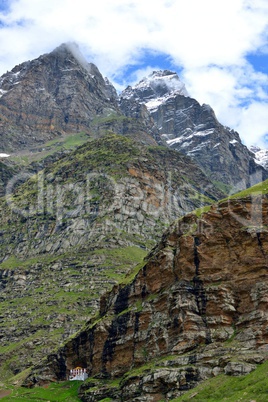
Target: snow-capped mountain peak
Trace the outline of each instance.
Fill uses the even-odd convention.
[[[256,163],[262,166],[266,169],[268,168],[268,149],[262,149],[257,146],[252,146],[248,149],[254,154]]]
[[[156,71],[153,71],[150,75],[139,82],[138,84],[133,87],[133,89],[138,89],[150,87],[154,90],[157,94],[162,95],[169,93],[175,92],[185,96],[189,96],[184,84],[180,80],[177,73],[166,70],[160,70]]]
[[[144,78],[137,84],[132,87],[130,86],[125,89],[121,94],[122,98],[134,99],[143,102],[149,110],[156,108],[168,98],[171,96],[182,95],[188,97],[189,95],[187,91],[183,82],[181,82],[176,72],[168,71],[170,70],[159,70],[157,71],[153,71],[148,77]]]

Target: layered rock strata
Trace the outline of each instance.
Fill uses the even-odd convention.
[[[254,196],[242,199],[233,199],[214,206],[199,218],[194,214],[188,215],[172,224],[158,245],[149,255],[135,277],[125,285],[117,286],[102,298],[98,319],[89,325],[55,354],[49,356],[46,363],[36,368],[26,381],[26,385],[66,379],[69,369],[79,364],[87,368],[89,375],[94,377],[82,386],[80,396],[83,401],[95,401],[109,396],[115,401],[170,400],[205,379],[223,373],[234,375],[245,374],[255,369],[256,365],[268,359],[267,336],[268,316],[267,312],[268,264],[268,197]]]

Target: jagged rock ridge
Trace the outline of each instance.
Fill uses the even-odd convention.
[[[98,70],[94,65],[86,63],[75,47],[63,44],[52,52],[44,55],[35,60],[26,62],[13,68],[13,70],[3,75],[0,81],[0,87],[2,91],[2,96],[0,100],[0,107],[1,123],[0,127],[2,140],[7,149],[29,146],[68,132],[76,132],[84,130],[88,130],[90,121],[96,114],[107,114],[118,111],[115,100],[108,97],[110,91]]]
[[[11,72],[4,74],[0,79],[0,131],[1,139],[5,147],[5,152],[33,148],[51,139],[72,133],[86,132],[89,136],[100,136],[104,130],[113,128],[118,133],[126,134],[130,132],[134,135],[136,132],[145,138],[142,140],[154,146],[155,142],[151,136],[146,133],[153,124],[149,115],[145,117],[145,111],[141,117],[136,114],[136,120],[124,118],[118,104],[116,91],[108,79],[104,79],[95,65],[86,61],[74,44],[63,44],[50,53],[41,56],[35,60],[26,62],[13,68]]]
[[[156,72],[136,85],[123,91],[121,95],[122,99],[133,99],[146,105],[162,136],[170,147],[184,153],[193,158],[212,180],[222,182],[233,187],[237,190],[250,186],[267,178],[267,172],[256,163],[251,152],[242,143],[238,133],[219,123],[212,108],[208,105],[201,105],[194,99],[190,97],[176,74],[166,70]],[[159,81],[167,82],[171,78],[179,84],[172,86],[164,84],[160,85]],[[155,87],[160,89],[155,91]]]
[[[189,96],[184,84],[180,80],[177,73],[166,70],[159,70],[152,73],[147,77],[142,80],[132,88],[133,87],[129,86],[123,91],[122,96],[123,99],[130,99],[143,102],[149,110],[154,109],[159,105],[165,101],[168,97],[179,94],[185,96]]]

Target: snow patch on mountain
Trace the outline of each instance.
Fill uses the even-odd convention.
[[[158,70],[160,71],[155,71],[147,77],[138,83],[134,88],[140,89],[150,87],[154,89],[156,93],[162,91],[167,92],[171,94],[176,92],[176,94],[180,93],[180,94],[185,96],[189,96],[184,84],[180,80],[177,73],[166,70]]]
[[[197,152],[198,152],[204,148],[208,147],[210,145],[210,141],[207,141],[203,142],[194,147],[190,150],[188,150],[187,155],[190,156],[191,156]]]
[[[0,89],[0,99],[5,93],[9,92],[7,91]]]
[[[252,146],[248,149],[254,154],[255,158],[254,158],[256,163],[262,166],[266,169],[268,169],[268,149],[262,149],[256,146]]]
[[[16,72],[13,72],[13,76],[16,78],[18,78],[19,74],[20,76],[21,70],[20,70]]]
[[[165,98],[168,98],[166,97],[162,97],[160,98],[154,99],[150,101],[145,103],[146,106],[150,111],[156,109],[164,102]]]
[[[169,146],[176,144],[187,142],[187,145],[189,145],[189,140],[193,139],[195,137],[205,137],[214,133],[214,129],[208,129],[201,132],[197,131],[191,132],[191,134],[187,136],[183,135],[179,137],[171,139],[166,141]]]

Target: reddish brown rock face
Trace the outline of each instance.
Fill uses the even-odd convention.
[[[101,300],[101,319],[72,340],[54,356],[50,356],[50,362],[39,378],[63,378],[71,367],[82,361],[89,371],[90,375],[109,378],[113,378],[121,376],[131,369],[167,356],[173,356],[172,364],[167,362],[163,366],[167,367],[166,384],[170,383],[171,365],[181,375],[183,369],[194,363],[194,372],[176,385],[178,393],[192,386],[202,379],[223,372],[230,374],[236,374],[248,372],[255,368],[255,364],[268,358],[267,338],[268,334],[267,294],[268,286],[268,197],[261,199],[252,198],[224,202],[214,207],[200,219],[192,214],[174,223],[164,235],[161,242],[150,254],[147,261],[131,283],[114,289]],[[155,385],[162,397],[167,396]],[[141,375],[141,382],[146,383],[147,379]],[[157,384],[155,373],[153,383]]]

